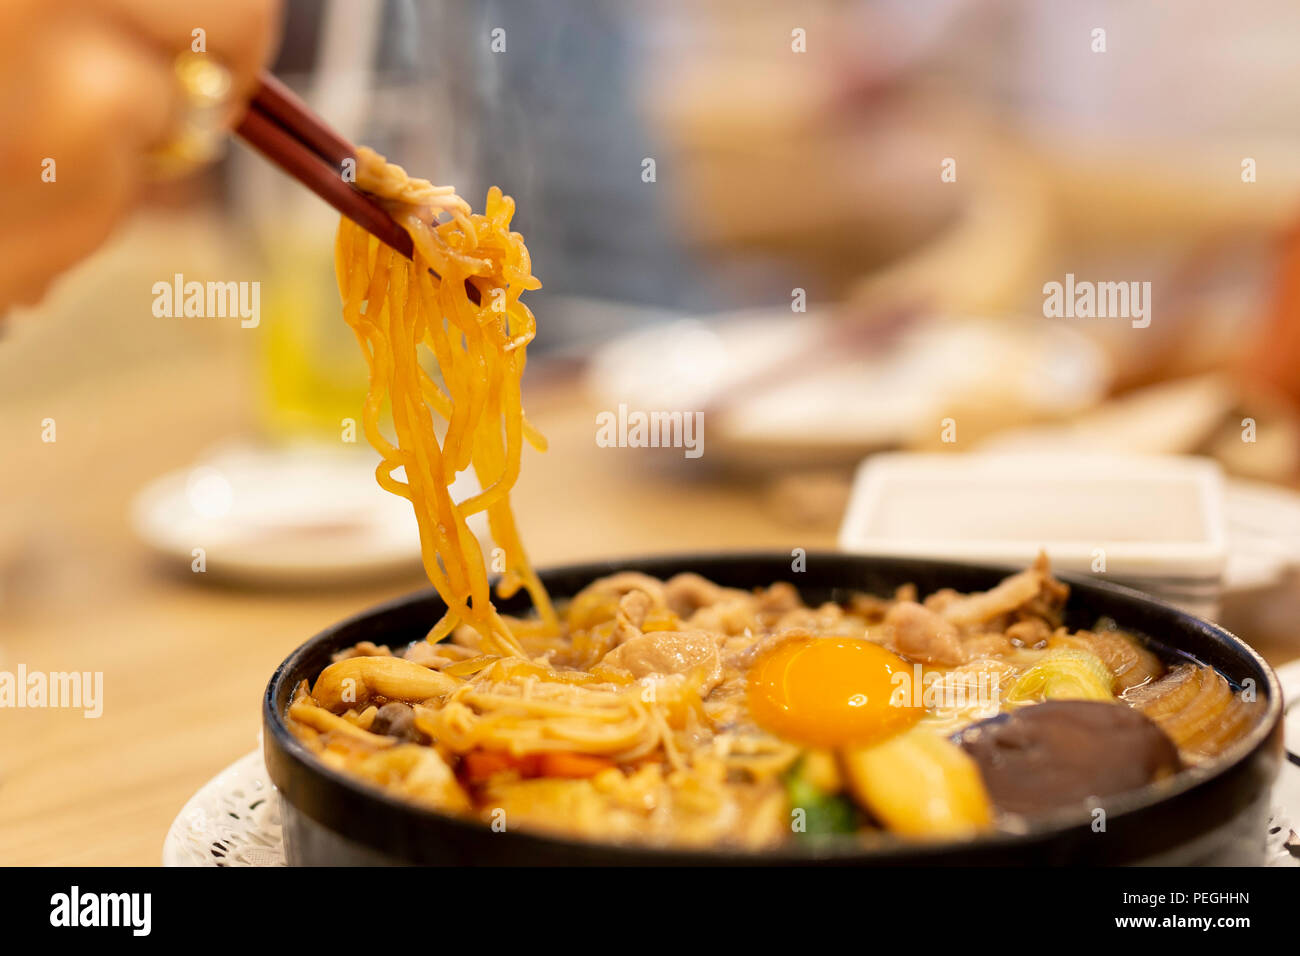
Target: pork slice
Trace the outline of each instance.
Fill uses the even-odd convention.
[[[753,631],[761,628],[761,623],[755,609],[755,600],[752,596],[740,591],[728,591],[723,598],[711,605],[699,609],[684,622],[692,629],[708,631],[721,635],[734,635],[743,633],[747,630]]]
[[[602,660],[602,665],[630,672],[634,678],[683,674],[698,670],[703,674],[705,683],[700,692],[705,694],[718,684],[722,675],[721,661],[716,639],[706,631],[662,631],[639,634],[610,651]]]
[[[927,607],[942,613],[944,617],[959,628],[966,629],[1000,620],[1014,612],[1020,612],[1021,617],[1038,617],[1048,620],[1054,625],[1059,624],[1059,614],[1069,594],[1068,586],[1052,577],[1046,554],[1040,553],[1033,565],[1024,571],[1009,576],[988,591],[957,596],[939,606],[933,603],[934,596],[926,600]]]
[[[757,608],[760,612],[779,613],[789,612],[803,606],[803,602],[796,588],[788,582],[778,582],[759,592],[757,599]]]
[[[664,594],[668,607],[682,618],[688,618],[698,610],[716,603],[728,594],[728,590],[695,573],[685,572],[673,576],[664,584]]]
[[[666,608],[664,584],[660,580],[640,572],[624,571],[598,579],[581,592],[576,597],[591,593],[605,594],[617,600],[632,591],[644,592],[650,599],[655,608]]]
[[[654,605],[651,595],[641,590],[633,590],[623,595],[618,602],[613,637],[613,645],[618,646],[641,635],[641,629]]]
[[[912,601],[899,601],[890,608],[884,619],[886,642],[895,652],[914,661],[941,666],[957,666],[968,660],[957,626],[944,616]]]
[[[958,627],[967,627],[988,622],[995,618],[1013,611],[1037,597],[1041,587],[1040,575],[1031,569],[1011,576],[1005,579],[989,591],[972,594],[950,604],[943,611],[944,618]]]

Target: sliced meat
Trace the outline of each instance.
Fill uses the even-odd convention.
[[[734,593],[712,582],[698,574],[687,572],[675,575],[664,584],[665,597],[669,608],[683,618],[688,618],[698,610],[713,605],[729,593]]]
[[[446,641],[435,644],[422,640],[412,644],[403,651],[401,657],[432,669],[441,669],[457,662],[468,660],[480,655],[481,652],[477,649]]]
[[[913,601],[900,601],[893,605],[885,615],[884,623],[885,643],[897,653],[911,660],[938,666],[956,666],[966,662],[968,658],[957,627],[943,616]]]
[[[658,579],[640,572],[626,571],[598,579],[579,594],[595,593],[619,598],[633,590],[642,591],[649,595],[656,607],[665,607],[665,595],[664,584]]]
[[[630,672],[634,678],[700,672],[705,680],[700,694],[707,694],[721,680],[722,668],[717,643],[712,635],[703,631],[664,631],[640,634],[611,651],[602,659],[601,666]]]
[[[1040,648],[1045,647],[1053,632],[1051,626],[1045,621],[1039,618],[1031,618],[1013,624],[1006,630],[1005,635],[1012,645],[1017,647]]]
[[[761,630],[762,625],[756,610],[756,602],[753,596],[741,591],[729,591],[722,598],[713,604],[699,609],[684,622],[693,630],[702,630],[709,631],[722,635],[734,635]]]
[[[361,641],[349,648],[337,652],[332,655],[331,660],[338,661],[357,657],[392,656],[390,648],[386,645],[377,645],[369,641]]]
[[[790,582],[778,582],[759,592],[757,596],[757,607],[760,612],[778,614],[788,612],[804,606],[798,591]]]
[[[944,618],[959,627],[966,627],[985,623],[1016,610],[1037,597],[1041,588],[1041,578],[1036,572],[1029,570],[1008,577],[989,591],[974,593],[950,602],[942,611]]]
[[[844,609],[839,605],[828,601],[816,609],[803,607],[797,608],[781,616],[774,626],[774,630],[783,631],[792,628],[802,628],[822,632],[831,631],[845,619]]]
[[[944,617],[957,626],[963,628],[985,624],[1018,611],[1023,617],[1043,618],[1056,624],[1069,592],[1068,586],[1051,577],[1045,556],[1041,555],[1031,568],[1008,577],[988,591],[975,593],[946,601],[941,610]]]
[[[613,575],[598,579],[576,594],[567,609],[566,618],[570,631],[586,630],[615,619],[622,599],[631,592],[640,592],[645,594],[650,603],[647,613],[653,610],[667,610],[663,581],[639,572],[621,572]]]
[[[783,632],[787,630],[796,628],[814,631],[818,629],[817,614],[813,609],[802,607],[792,610],[780,616],[773,626],[773,630],[777,632]]]
[[[705,630],[731,635],[759,628],[759,599],[755,594],[739,589],[719,586],[695,573],[684,573],[673,576],[664,586],[669,608],[692,630]]]
[[[650,594],[640,589],[627,592],[618,602],[613,639],[613,645],[618,646],[640,635],[647,618],[654,607],[654,602]]]
[[[1015,646],[1010,637],[1006,633],[998,632],[989,632],[966,635],[961,638],[962,647],[966,662],[992,657],[1001,657],[1013,650]]]

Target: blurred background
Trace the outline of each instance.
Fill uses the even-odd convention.
[[[539,326],[525,385],[525,407],[553,447],[527,457],[514,502],[535,564],[697,549],[854,547],[859,530],[843,525],[859,463],[880,452],[1052,454],[1047,474],[1088,474],[1083,457],[1101,454],[1126,474],[1128,455],[1211,466],[1210,500],[1175,532],[1214,552],[1196,571],[1196,596],[1277,664],[1299,656],[1300,508],[1300,8],[1282,1],[1052,4],[996,0],[770,3],[734,0],[443,3],[437,0],[292,0],[274,69],[349,137],[480,204],[493,183],[513,196],[543,290],[530,296]],[[240,144],[211,169],[156,189],[128,226],[33,309],[8,317],[0,344],[0,666],[105,671],[106,716],[90,729],[78,714],[15,714],[5,725],[59,759],[0,757],[0,803],[21,827],[0,832],[0,860],[11,862],[153,862],[165,823],[200,782],[254,744],[259,691],[284,653],[330,622],[421,583],[413,519],[373,487],[373,452],[344,436],[365,392],[365,366],[340,315],[332,270],[333,212]],[[594,416],[619,407],[704,414],[704,454],[597,446]],[[192,280],[261,282],[261,322],[154,317],[152,286],[179,273]],[[1077,280],[1150,283],[1149,326],[1121,317],[1046,317],[1044,285]],[[1144,567],[1147,580],[1188,574],[1175,564]],[[164,717],[149,702],[163,685],[175,696]]]

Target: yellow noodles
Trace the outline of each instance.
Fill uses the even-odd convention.
[[[478,541],[466,522],[474,514],[485,511],[493,539],[504,552],[504,568],[497,592],[504,597],[526,587],[547,631],[559,630],[554,610],[521,545],[508,496],[518,477],[523,440],[542,450],[545,441],[523,418],[520,390],[526,347],[536,331],[532,313],[519,299],[523,291],[539,288],[523,238],[509,229],[515,205],[495,187],[489,192],[484,214],[474,214],[450,187],[433,187],[363,147],[358,154],[357,185],[381,199],[414,240],[414,260],[404,258],[347,219],[341,220],[336,245],[336,268],[345,318],[355,333],[371,371],[363,418],[366,437],[383,458],[375,473],[380,486],[411,501],[418,522],[425,570],[449,609],[428,637],[438,642],[463,621],[479,632],[485,647],[502,654],[523,656],[522,647],[491,603],[487,569]],[[472,466],[483,490],[458,504],[448,491],[457,474]],[[384,401],[391,403],[395,445],[379,429]],[[421,345],[434,359],[441,374],[441,386],[421,366]],[[480,304],[470,300],[467,281],[479,292]],[[434,415],[446,425],[440,443]],[[439,214],[450,214],[450,222],[438,223]]]
[[[429,711],[419,726],[456,753],[480,747],[517,754],[567,751],[606,756],[621,761],[632,761],[653,751],[661,743],[661,725],[652,718],[654,711],[639,699],[637,691],[594,690],[564,683],[534,680],[526,682],[468,684],[437,711]]]

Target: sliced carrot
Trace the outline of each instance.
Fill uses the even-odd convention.
[[[461,766],[462,776],[468,784],[485,783],[496,774],[512,771],[524,778],[545,777],[580,779],[589,777],[616,764],[608,758],[577,753],[559,752],[516,756],[503,751],[476,750],[463,755]]]
[[[461,767],[467,783],[484,783],[496,774],[508,771],[516,771],[522,776],[535,776],[537,771],[537,759],[531,756],[515,756],[502,751],[476,750],[464,755]]]
[[[567,752],[552,752],[541,755],[539,772],[542,777],[586,778],[617,765],[608,758],[592,755]]]

